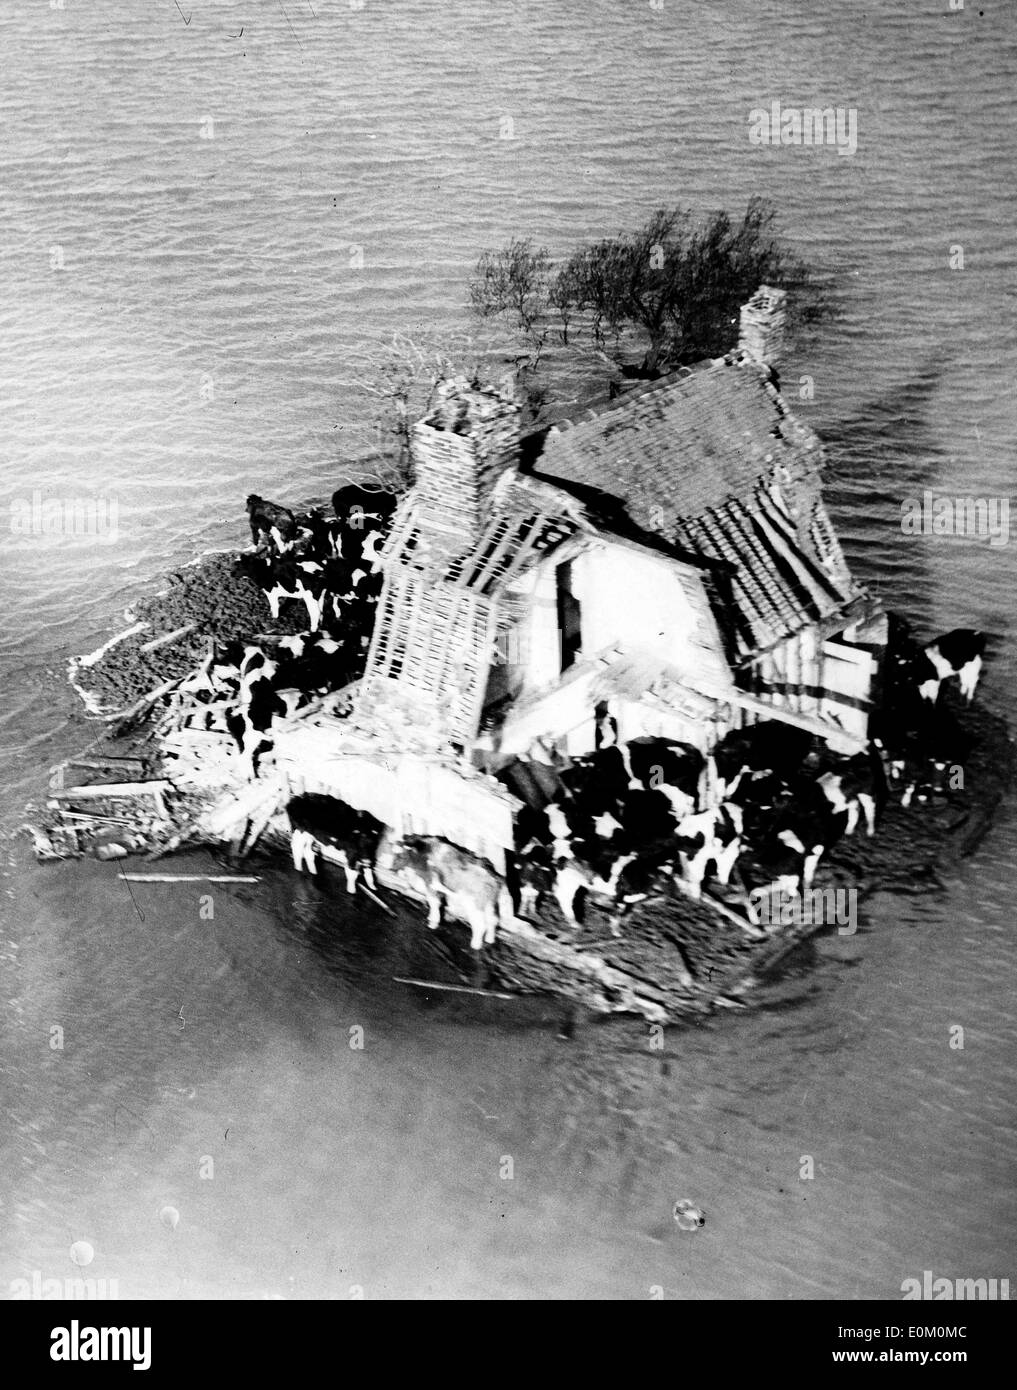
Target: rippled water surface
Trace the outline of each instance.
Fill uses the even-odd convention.
[[[984,700],[1006,714],[1015,680],[1013,545],[900,536],[899,501],[925,487],[1009,496],[1015,446],[1015,174],[1010,127],[1017,21],[1006,3],[813,6],[793,0],[537,3],[234,3],[138,6],[115,0],[54,10],[21,1],[0,12],[0,258],[0,518],[14,501],[99,495],[119,503],[114,541],[0,534],[0,765],[10,831],[51,765],[92,737],[63,681],[65,660],[116,631],[124,608],[168,568],[240,536],[243,496],[327,494],[341,460],[364,446],[365,402],[346,386],[353,354],[390,329],[462,330],[466,280],[480,250],[528,233],[557,253],[677,199],[703,210],[771,195],[790,235],[833,286],[839,315],[783,369],[791,397],[806,374],[816,393],[799,407],[830,447],[829,498],[859,575],[930,633],[969,623],[993,634]],[[109,864],[37,867],[20,839],[5,869],[0,960],[6,1125],[0,1140],[0,1297],[19,1275],[72,1276],[71,1241],[94,1245],[93,1276],[118,1279],[122,1296],[369,1296],[613,1296],[894,1298],[909,1275],[1012,1277],[1015,819],[1009,806],[983,847],[935,898],[878,897],[857,937],[819,939],[751,1011],[670,1033],[661,1056],[635,1021],[586,1028],[564,1043],[549,1005],[447,999],[431,1004],[390,981],[414,957],[415,924],[345,915],[281,872],[260,887],[217,892],[209,922],[191,886],[126,890]],[[859,152],[749,146],[747,112],[774,99],[857,108]],[[680,1233],[669,1212],[682,1195],[706,1209],[703,1231]]]

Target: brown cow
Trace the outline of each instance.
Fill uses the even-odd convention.
[[[428,926],[434,930],[440,925],[444,912],[466,923],[470,927],[472,949],[479,951],[483,945],[495,943],[497,926],[511,922],[513,915],[509,894],[502,879],[487,862],[443,840],[413,837],[395,844],[391,870],[402,875],[407,885],[425,897],[429,907]]]

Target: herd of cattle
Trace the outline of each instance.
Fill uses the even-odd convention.
[[[983,635],[960,629],[921,649],[898,630],[886,679],[890,698],[880,713],[869,752],[838,756],[806,730],[769,720],[729,734],[707,755],[674,740],[647,737],[618,742],[611,718],[598,720],[598,748],[583,757],[566,758],[536,750],[499,774],[513,792],[526,785],[531,794],[516,817],[514,850],[504,880],[485,862],[441,839],[396,839],[380,822],[329,797],[298,797],[289,805],[294,865],[315,872],[315,848],[344,869],[348,891],[353,892],[361,872],[373,890],[373,865],[384,841],[388,866],[427,901],[432,928],[447,914],[468,923],[474,950],[493,941],[506,916],[538,917],[549,898],[556,902],[566,925],[578,927],[588,898],[606,907],[615,934],[628,910],[654,893],[678,891],[697,900],[711,879],[735,892],[752,922],[754,893],[775,889],[794,895],[809,887],[824,853],[861,826],[869,836],[891,796],[905,804],[951,793],[951,770],[963,765],[971,742],[939,698],[941,682],[957,675],[966,700],[973,698],[985,642]],[[741,888],[731,887],[736,868]]]
[[[178,687],[190,710],[184,722],[192,727],[231,734],[240,754],[242,775],[256,779],[261,759],[273,748],[272,723],[345,687],[361,674],[381,587],[379,554],[396,502],[394,495],[350,486],[333,494],[333,518],[326,518],[320,508],[300,515],[252,494],[247,500],[253,548],[239,558],[238,567],[264,591],[272,618],[279,618],[281,600],[302,601],[307,611],[307,631],[260,644],[235,641],[215,644],[198,670]]]
[[[334,798],[318,794],[304,794],[293,798],[285,808],[291,829],[290,844],[295,868],[316,875],[318,854],[343,870],[347,892],[354,893],[361,878],[372,893],[375,888],[374,867],[385,844],[387,867],[428,903],[428,926],[437,928],[446,914],[468,924],[474,951],[494,942],[499,924],[507,924],[516,910],[502,878],[486,862],[445,841],[416,836],[399,838],[379,820]]]
[[[887,800],[894,795],[904,805],[949,795],[970,751],[972,741],[940,698],[942,682],[957,676],[964,699],[972,700],[984,656],[985,634],[957,629],[922,648],[899,622],[894,627],[885,676],[887,687],[867,752],[838,756],[809,732],[779,721],[764,721],[727,735],[706,757],[693,747],[662,738],[638,738],[621,745],[612,735],[613,720],[599,724],[600,748],[561,767],[552,756],[542,781],[552,789],[544,805],[527,805],[518,817],[514,872],[523,916],[539,911],[542,898],[553,895],[567,923],[578,924],[580,904],[589,897],[612,905],[614,932],[628,907],[670,884],[697,901],[710,877],[727,888],[737,865],[745,905],[751,919],[754,894],[774,888],[793,896],[810,887],[822,856],[861,823],[870,837]]]
[[[265,592],[273,618],[278,618],[280,601],[289,598],[305,603],[311,633],[335,628],[338,638],[351,629],[370,631],[373,619],[370,610],[377,603],[382,584],[380,553],[397,500],[395,494],[348,485],[332,495],[333,519],[326,518],[320,508],[298,516],[291,511],[253,494],[246,499],[254,552],[242,558],[242,569]]]
[[[516,868],[522,916],[539,911],[543,897],[552,894],[568,924],[578,925],[586,897],[613,905],[612,928],[617,934],[622,916],[634,904],[670,883],[697,901],[709,879],[728,887],[737,865],[742,878],[751,864],[741,897],[755,886],[774,883],[792,894],[810,886],[820,858],[842,835],[853,832],[861,817],[871,834],[882,797],[877,770],[868,756],[817,758],[810,733],[772,720],[728,736],[708,756],[674,740],[647,737],[604,746],[553,771],[561,793],[543,808],[524,807],[517,820]]]
[[[942,683],[955,677],[969,703],[978,685],[985,635],[960,628],[922,647],[899,620],[892,620],[882,699],[871,718],[869,751],[849,757],[835,754],[809,732],[779,721],[764,721],[729,734],[706,755],[672,739],[644,737],[621,743],[609,710],[598,711],[596,750],[571,759],[540,746],[498,775],[523,800],[504,879],[486,862],[441,839],[398,838],[376,818],[329,796],[305,795],[290,800],[287,809],[294,866],[315,875],[319,855],[341,867],[349,893],[361,882],[373,893],[378,856],[428,903],[430,927],[446,914],[468,923],[474,950],[495,940],[498,927],[515,916],[536,917],[552,899],[569,927],[581,924],[587,899],[606,906],[614,933],[631,907],[653,893],[677,891],[698,901],[712,881],[744,904],[751,923],[753,894],[773,887],[794,895],[810,887],[822,856],[861,825],[870,836],[889,797],[907,804],[949,794],[971,742],[940,698]],[[265,645],[234,643],[217,646],[180,690],[190,709],[188,723],[233,736],[246,774],[256,778],[260,759],[273,747],[272,723],[340,690],[361,673],[381,587],[380,550],[391,521],[396,497],[351,486],[334,494],[332,519],[317,510],[299,515],[253,494],[247,501],[253,546],[239,566],[263,590],[274,618],[283,599],[304,603],[308,629]]]

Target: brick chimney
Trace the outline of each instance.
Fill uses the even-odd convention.
[[[415,493],[426,510],[461,531],[464,540],[476,539],[484,522],[490,495],[499,477],[518,461],[521,407],[509,378],[498,386],[479,386],[458,377],[439,382],[431,413],[412,427],[411,438]]]
[[[741,306],[739,348],[758,361],[770,365],[777,362],[783,350],[787,295],[785,291],[777,288],[761,285],[747,302]]]

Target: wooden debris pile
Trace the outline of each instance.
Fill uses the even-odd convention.
[[[132,625],[91,655],[72,661],[71,678],[90,711],[125,729],[139,723],[159,700],[192,672],[206,656],[210,639],[225,643],[265,631],[285,635],[302,631],[302,615],[291,604],[276,621],[269,617],[263,593],[251,579],[237,571],[235,554],[215,554],[173,574],[166,589],[138,603],[128,617]]]

